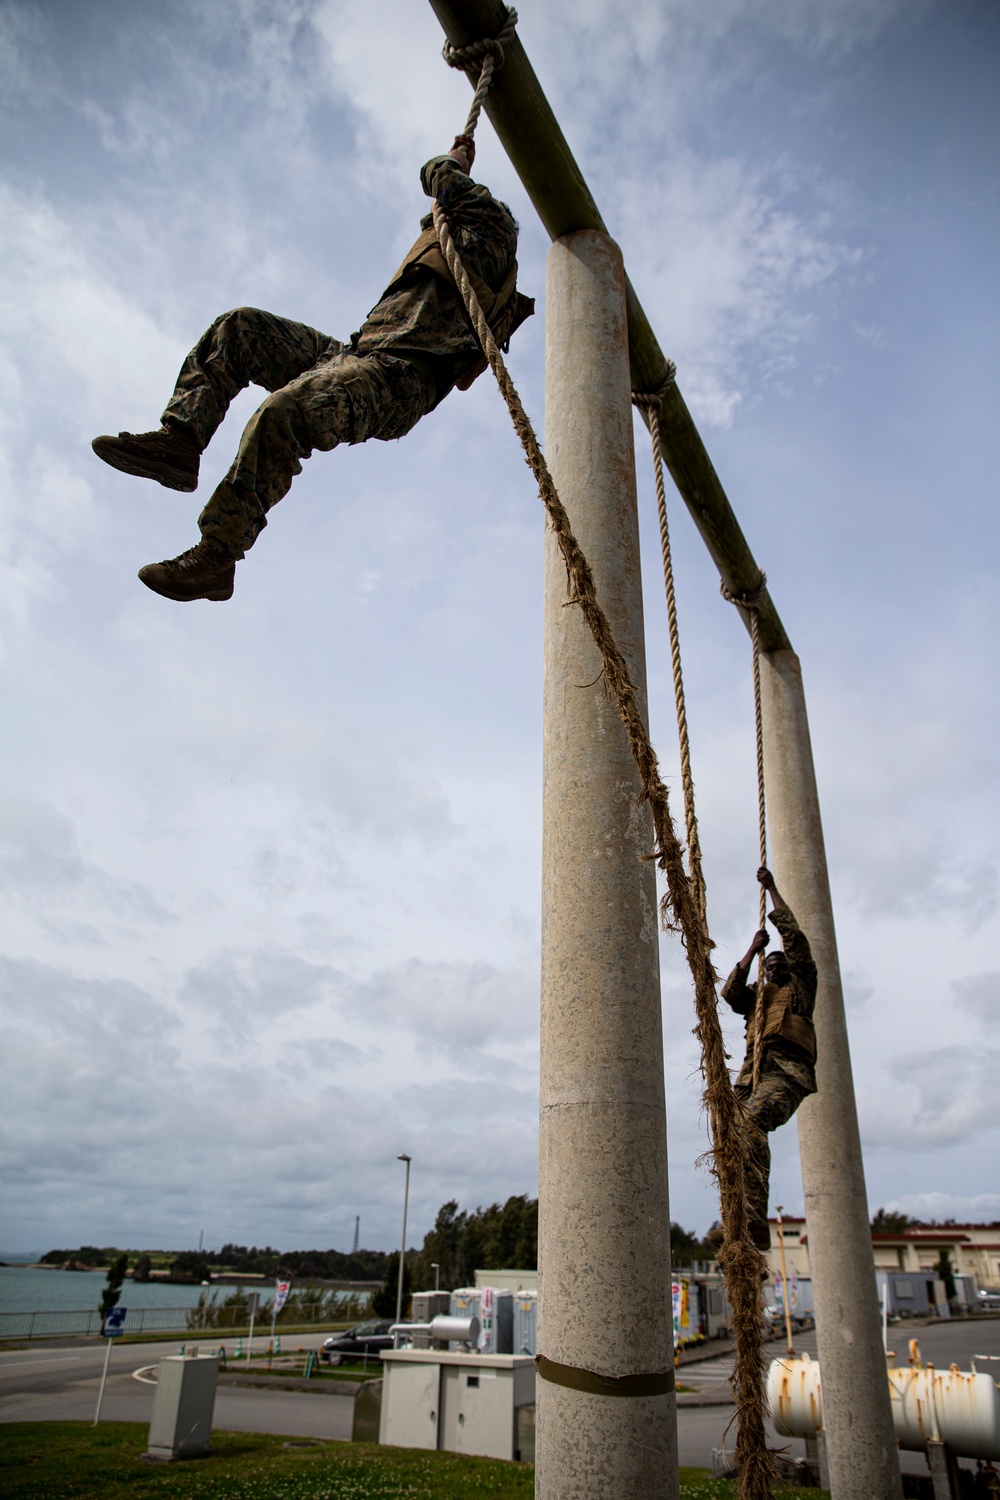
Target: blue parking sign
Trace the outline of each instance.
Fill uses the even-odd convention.
[[[102,1331],[103,1337],[112,1338],[123,1336],[125,1330],[124,1326],[128,1310],[122,1306],[116,1306],[106,1316]]]

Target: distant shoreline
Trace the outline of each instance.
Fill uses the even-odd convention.
[[[310,1277],[294,1279],[298,1289],[312,1288],[330,1290],[368,1292],[378,1289],[384,1284],[379,1280],[348,1280]],[[108,1265],[54,1264],[42,1261],[0,1261],[0,1268],[35,1270],[50,1272],[71,1272],[79,1274],[107,1274]],[[223,1272],[210,1275],[206,1290],[221,1286],[237,1287],[242,1285],[261,1286],[270,1284],[279,1278],[263,1273]],[[141,1284],[149,1284],[206,1287],[206,1283],[192,1278],[176,1277],[164,1272],[154,1271]],[[132,1268],[126,1271],[126,1280],[134,1280]]]

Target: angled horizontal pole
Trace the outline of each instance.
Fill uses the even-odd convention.
[[[516,33],[505,47],[505,64],[496,74],[484,107],[544,226],[553,240],[579,229],[608,230]],[[665,462],[726,587],[734,594],[753,593],[763,577],[676,382],[664,396],[660,418]],[[631,283],[626,278],[626,300],[631,382],[635,392],[650,392],[661,386],[669,365]],[[429,0],[449,41],[458,47],[499,34],[507,14],[503,0]],[[761,648],[766,651],[791,649],[791,644],[766,589],[759,606]],[[478,73],[471,68],[467,74],[474,84]]]

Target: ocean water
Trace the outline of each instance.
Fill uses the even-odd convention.
[[[44,1270],[28,1266],[0,1266],[0,1312],[97,1310],[106,1280],[106,1272],[75,1272],[58,1269]],[[203,1290],[201,1286],[149,1283],[134,1283],[129,1279],[124,1283],[121,1302],[129,1308],[186,1308],[196,1305]],[[212,1289],[219,1300],[232,1292],[231,1286]],[[265,1296],[273,1290],[269,1282],[261,1288]]]

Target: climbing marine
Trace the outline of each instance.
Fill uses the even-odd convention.
[[[237,392],[254,383],[271,392],[246,426],[235,462],[200,512],[200,543],[173,559],[144,566],[137,575],[148,588],[172,600],[227,600],[233,595],[235,567],[267,523],[266,514],[287,492],[304,459],[317,449],[403,437],[455,387],[467,389],[488,364],[441,251],[431,215],[424,217],[421,234],[364,324],[347,344],[303,324],[253,308],[239,308],[218,317],[186,359],[156,432],[96,437],[92,446],[99,457],[115,468],[187,493],[197,488],[200,458]],[[502,347],[533,309],[533,301],[516,289],[517,225],[508,208],[470,178],[476,148],[469,135],[461,135],[448,153],[430,160],[421,170],[421,186],[439,205],[493,334]]]
[[[784,950],[769,953],[764,961],[763,990],[759,1000],[754,987],[747,982],[752,961],[770,942],[766,929],[758,930],[745,956],[738,962],[720,993],[734,1011],[746,1018],[747,1049],[734,1091],[745,1107],[750,1231],[754,1244],[762,1251],[770,1247],[768,1212],[770,1161],[769,1133],[788,1122],[804,1098],[817,1090],[815,1074],[816,1038],[812,1019],[817,989],[817,971],[808,942],[766,866],[759,867],[757,878],[772,900],[769,918],[781,936]],[[755,1071],[756,1055],[761,1061]]]

